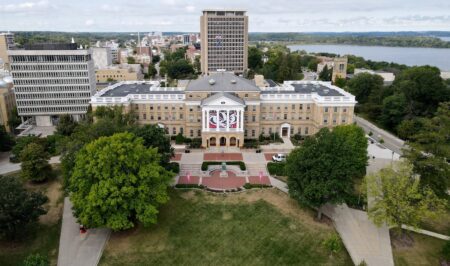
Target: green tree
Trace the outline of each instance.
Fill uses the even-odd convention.
[[[260,68],[262,65],[262,56],[263,54],[260,49],[259,49],[255,47],[249,47],[248,50],[248,66],[249,68],[254,70]]]
[[[46,180],[51,177],[52,173],[51,171],[51,167],[48,162],[50,158],[49,154],[45,150],[43,146],[36,143],[29,143],[24,149],[21,153],[21,162],[22,160],[21,169],[22,169],[21,176],[23,179],[35,182],[41,182]]]
[[[72,116],[68,114],[63,114],[65,115],[60,116],[58,125],[57,125],[56,129],[56,133],[65,136],[70,136],[74,131],[78,123],[75,121],[74,120]]]
[[[337,77],[334,83],[334,85],[338,87],[343,88],[346,86],[347,80],[344,78]]]
[[[173,79],[180,79],[189,77],[194,74],[194,69],[193,67],[187,60],[183,59],[179,59],[178,61],[172,62],[168,65],[167,72],[168,76]]]
[[[11,150],[15,143],[14,138],[7,132],[6,131],[4,126],[0,125],[0,152],[7,151]]]
[[[134,57],[127,57],[127,63],[130,64],[136,64],[136,61]]]
[[[160,56],[158,55],[154,55],[152,58],[152,64],[158,64],[156,63],[160,62]]]
[[[46,213],[45,209],[41,206],[49,200],[41,192],[28,192],[19,181],[17,178],[12,177],[0,176],[0,238],[13,239],[22,236],[26,231],[28,225],[34,222],[36,222],[39,216]]]
[[[116,230],[122,230],[134,227],[137,220],[146,226],[156,223],[159,206],[167,202],[168,198],[167,188],[172,178],[171,173],[159,165],[160,157],[156,149],[148,149],[143,145],[144,141],[130,133],[118,133],[110,137],[102,137],[83,147],[76,157],[76,162],[70,182],[71,199],[73,203],[75,215],[80,223],[88,227],[106,227]]]
[[[20,159],[21,155],[21,153],[27,145],[34,142],[35,143],[37,143],[43,146],[45,146],[45,140],[35,136],[31,135],[32,136],[27,136],[19,137],[16,139],[16,143],[12,149],[12,154],[18,158]]]
[[[338,126],[331,132],[326,128],[321,129],[315,136],[306,138],[302,145],[298,148],[291,152],[287,159],[286,166],[286,172],[288,179],[289,195],[301,203],[314,207],[319,208],[326,203],[342,203],[350,196],[354,194],[354,179],[362,177],[365,173],[365,167],[367,164],[367,142],[363,130],[355,125],[348,125],[346,126]],[[319,210],[318,216],[322,215]]]
[[[408,144],[409,148],[405,150],[404,154],[412,163],[414,167],[414,172],[420,176],[420,182],[423,187],[429,187],[433,190],[435,194],[442,198],[448,198],[447,190],[450,186],[450,166],[447,159],[450,158],[450,143],[449,139],[450,133],[450,102],[441,103],[434,118],[430,119],[427,118],[421,119],[421,129],[411,136]]]
[[[157,73],[157,71],[154,65],[155,64],[149,64],[148,69],[148,75],[150,78],[154,78]]]
[[[450,101],[450,87],[446,86],[440,75],[440,71],[437,67],[423,66],[418,67],[413,67],[405,70],[398,75],[397,75],[393,85],[397,91],[402,92],[405,97],[406,103],[406,110],[409,116],[426,116],[431,117],[436,112],[439,102]]]
[[[404,120],[397,126],[396,130],[398,137],[399,137],[404,140],[409,140],[420,131],[421,131],[423,126],[423,122],[422,118],[415,118],[411,119]]]
[[[417,227],[421,221],[426,220],[434,219],[443,213],[445,206],[445,201],[440,199],[427,187],[421,188],[419,184],[419,178],[414,175],[412,165],[408,162],[405,161],[394,164],[393,166],[382,169],[377,173],[366,176],[368,202],[373,202],[369,206],[368,214],[370,219],[378,226],[385,224],[394,227],[400,231],[402,224]]]
[[[156,125],[145,125],[141,127],[135,127],[132,132],[138,137],[141,137],[144,141],[144,146],[148,148],[158,148],[158,152],[161,156],[161,162],[165,165],[169,164],[170,159],[174,154],[174,150],[171,146],[170,139],[165,133],[164,129]]]
[[[380,119],[383,125],[390,129],[394,129],[404,118],[407,112],[406,110],[407,104],[404,94],[395,94],[384,98],[383,103],[382,111]]]
[[[14,107],[11,113],[10,117],[8,121],[8,125],[10,128],[12,132],[13,132],[15,128],[17,128],[21,123],[21,119],[18,114],[17,107]]]
[[[196,72],[199,73],[201,72],[201,67],[200,56],[196,56],[194,60],[193,67]]]
[[[328,238],[324,241],[323,242],[324,247],[330,252],[330,256],[333,256],[333,254],[337,254],[342,250],[342,246],[341,241],[338,235],[334,233]]]
[[[32,254],[26,257],[26,258],[23,263],[23,266],[48,266],[50,265],[49,261],[47,257],[38,253],[36,254]]]
[[[349,81],[347,85],[350,93],[354,94],[359,104],[364,104],[368,102],[370,95],[374,92],[381,91],[383,86],[383,78],[378,75],[374,75],[367,73],[361,73],[356,75],[351,79]]]
[[[332,77],[332,68],[328,69],[328,67],[326,64],[325,67],[323,69],[319,74],[319,80],[324,81],[331,81]]]

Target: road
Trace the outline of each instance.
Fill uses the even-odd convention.
[[[358,126],[360,126],[368,135],[371,131],[372,132],[372,136],[370,136],[379,142],[382,138],[384,142],[383,145],[385,146],[389,149],[401,155],[402,155],[402,150],[405,146],[405,142],[392,134],[380,128],[368,121],[362,118],[355,115],[354,120]]]

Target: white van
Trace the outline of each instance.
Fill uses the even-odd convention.
[[[272,158],[273,161],[276,162],[282,162],[286,160],[286,155],[284,154],[279,153],[275,155]]]

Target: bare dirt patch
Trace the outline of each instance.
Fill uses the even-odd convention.
[[[62,184],[56,180],[52,180],[49,184],[44,193],[45,193],[49,200],[44,206],[47,211],[47,214],[40,216],[39,219],[40,223],[45,224],[56,224],[62,216],[63,206],[63,202],[61,199],[63,196],[62,188]]]

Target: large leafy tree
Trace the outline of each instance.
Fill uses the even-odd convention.
[[[65,115],[60,116],[58,125],[57,125],[56,129],[56,133],[65,136],[70,136],[74,131],[78,123],[75,121],[74,120],[72,116],[68,114],[63,114]]]
[[[262,54],[261,50],[256,47],[249,47],[248,52],[248,66],[249,68],[254,70],[260,68],[262,65]]]
[[[7,151],[11,150],[15,143],[15,142],[12,136],[7,132],[4,126],[0,125],[0,151]]]
[[[400,73],[396,78],[394,82],[394,85],[399,92],[403,93],[407,104],[406,109],[409,116],[432,116],[435,112],[440,102],[448,101],[450,98],[450,88],[446,86],[440,75],[440,71],[437,67],[423,66],[412,67]]]
[[[144,146],[144,139],[135,137],[132,133],[117,133],[110,137],[102,137],[87,145],[78,152],[69,187],[74,208],[75,215],[80,223],[88,227],[107,227],[117,231],[134,227],[136,221],[140,221],[146,226],[156,223],[159,206],[167,202],[168,198],[167,187],[172,177],[170,172],[166,171],[159,163],[160,157],[156,149],[149,149]]]
[[[368,103],[369,97],[372,93],[376,93],[382,90],[383,86],[383,78],[378,75],[374,75],[367,73],[361,73],[356,75],[349,81],[347,85],[350,92],[354,95],[359,104],[363,104]]]
[[[324,81],[331,81],[332,77],[332,68],[329,69],[327,65],[325,65],[325,66],[321,72],[319,74],[319,80]]]
[[[386,224],[401,230],[402,223],[410,226],[417,227],[422,220],[429,219],[433,219],[438,217],[445,209],[445,201],[440,199],[427,187],[421,188],[419,184],[419,179],[414,175],[412,165],[408,162],[404,161],[383,169],[376,174],[372,174],[366,177],[368,202],[370,203],[368,213],[370,218],[375,224],[380,225]]]
[[[148,148],[155,147],[153,148],[158,148],[158,152],[161,156],[161,162],[166,165],[170,160],[170,159],[174,154],[174,150],[171,146],[170,139],[165,133],[164,129],[156,125],[145,125],[141,127],[135,127],[132,132],[137,136],[142,138],[144,141],[144,146]]]
[[[17,178],[12,177],[0,176],[0,237],[3,238],[12,239],[20,236],[29,224],[37,221],[39,216],[46,213],[45,209],[41,206],[47,201],[47,197],[39,192],[28,192],[18,180]]]
[[[407,112],[406,108],[407,104],[405,97],[402,93],[398,93],[384,98],[382,108],[382,112],[380,118],[381,122],[387,127],[391,129],[395,128],[404,118]]]
[[[41,182],[46,180],[51,177],[52,173],[51,171],[51,167],[48,162],[50,158],[49,154],[47,153],[42,145],[35,143],[29,143],[24,149],[21,153],[21,159],[22,163],[21,166],[22,170],[21,175],[23,179],[37,182]]]
[[[365,173],[365,168],[367,164],[367,142],[363,130],[355,125],[348,125],[346,126],[338,126],[332,132],[326,128],[321,129],[315,136],[306,138],[302,146],[291,152],[287,159],[286,170],[290,195],[301,203],[318,208],[326,203],[343,203],[349,196],[353,195],[354,187],[354,180],[362,177]]]
[[[419,175],[422,186],[429,186],[439,197],[448,198],[447,190],[450,186],[450,166],[449,162],[450,154],[450,102],[441,103],[434,118],[430,119],[425,118],[421,120],[421,128],[414,134],[410,136],[408,144],[409,148],[405,150],[405,155],[412,163],[414,167],[414,172]]]

